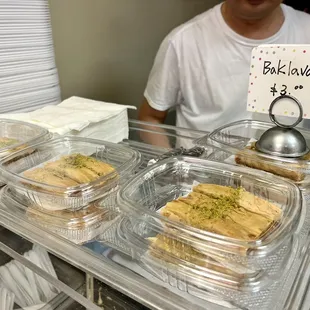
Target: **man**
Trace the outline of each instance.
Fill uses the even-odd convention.
[[[310,44],[310,15],[296,10],[283,4],[281,0],[227,0],[223,3],[218,5],[172,31],[163,42],[158,53],[145,90],[145,99],[140,109],[139,120],[160,124],[164,122],[170,108],[176,108],[177,114],[177,126],[194,129],[208,131],[233,121],[252,117],[252,114],[246,111],[246,104],[251,55],[252,49],[261,44]]]

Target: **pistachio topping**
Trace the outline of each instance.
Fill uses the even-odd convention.
[[[199,205],[194,205],[193,208],[196,212],[194,214],[189,220],[196,222],[199,218],[208,219],[224,219],[234,210],[240,208],[238,204],[238,199],[239,201],[241,191],[245,190],[242,188],[233,189],[232,195],[228,197],[222,195],[218,198],[206,201],[206,202],[202,201]]]
[[[87,157],[80,154],[76,154],[71,156],[70,156],[66,158],[65,159],[66,164],[73,166],[77,168],[82,168],[86,166],[86,162],[88,159]]]

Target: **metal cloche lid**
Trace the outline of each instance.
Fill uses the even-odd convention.
[[[277,126],[267,130],[260,138],[256,145],[256,149],[260,152],[271,155],[275,156],[291,158],[296,158],[301,157],[305,155],[309,152],[306,141],[302,134],[298,130],[294,129],[303,119],[303,109],[301,103],[297,99],[293,97],[288,95],[284,95],[276,98],[270,105],[269,114],[271,121]],[[285,125],[278,122],[272,112],[275,104],[279,101],[286,98],[291,99],[298,105],[299,109],[299,115],[298,119],[294,124],[290,125]]]

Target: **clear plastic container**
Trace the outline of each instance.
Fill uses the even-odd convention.
[[[195,144],[207,147],[208,146],[214,146],[216,152],[218,148],[224,152],[219,156],[213,154],[209,157],[213,159],[217,157],[220,159],[233,164],[238,164],[265,171],[283,177],[287,178],[303,186],[310,183],[310,154],[308,154],[303,157],[297,159],[291,158],[286,158],[268,155],[255,150],[255,142],[260,139],[261,135],[267,130],[275,126],[271,123],[249,120],[242,120],[244,121],[235,122],[219,128],[212,132],[211,134],[197,140]],[[306,140],[309,148],[310,144],[310,131],[307,130],[297,129],[302,133]],[[226,156],[223,156],[225,152]]]
[[[186,149],[193,148],[195,145],[194,141],[204,136],[205,136],[206,132],[192,129],[185,128],[181,128],[173,126],[160,124],[160,125],[153,124],[130,119],[129,122],[129,140],[125,140],[124,142],[127,143],[133,147],[138,148],[144,147],[148,145],[154,147],[154,146],[163,153],[166,153],[168,150],[182,147]],[[148,154],[150,150],[146,149],[146,154]]]
[[[0,140],[4,138],[9,139],[11,141],[4,142],[0,142],[0,159],[15,152],[25,148],[39,142],[49,139],[51,136],[48,130],[38,126],[24,122],[12,120],[4,119],[0,119]]]
[[[66,210],[60,211],[52,211],[40,210],[27,206],[31,205],[31,201],[23,195],[18,194],[15,190],[8,187],[4,187],[1,198],[1,202],[13,209],[26,215],[29,220],[77,244],[81,244],[90,241],[100,234],[101,234],[117,220],[119,213],[110,209],[108,205],[108,199],[104,198],[93,203],[82,209],[75,211],[70,211]]]
[[[127,214],[149,224],[151,228],[159,232],[164,231],[177,238],[181,242],[206,255],[214,255],[220,259],[249,270],[250,273],[265,271],[269,274],[274,274],[273,267],[276,263],[282,265],[288,258],[292,243],[291,237],[301,224],[303,220],[301,213],[303,209],[302,196],[297,186],[290,182],[280,178],[276,178],[270,174],[231,165],[201,159],[181,157],[168,159],[152,166],[137,175],[119,191],[119,206]],[[233,187],[242,187],[254,195],[279,206],[282,210],[281,217],[273,227],[256,240],[250,241],[239,240],[192,227],[188,225],[169,219],[158,212],[169,202],[187,194],[191,191],[194,182],[215,184]]]
[[[120,184],[130,177],[130,176],[140,163],[140,154],[136,151],[120,145],[96,140],[82,138],[68,137],[64,137],[37,144],[33,147],[17,152],[1,161],[0,166],[2,177],[10,187],[15,188],[19,193],[23,194],[32,201],[31,207],[53,211],[69,209],[70,211],[77,210],[102,197],[113,193],[118,189]],[[112,172],[100,177],[94,181],[76,186],[70,187],[53,186],[46,183],[34,181],[24,176],[24,172],[42,166],[47,163],[57,160],[63,156],[73,154],[81,154],[86,156],[90,156],[99,161],[105,162],[114,168]]]
[[[149,222],[140,221],[135,218],[124,218],[120,223],[118,229],[118,236],[130,249],[132,257],[139,262],[143,268],[164,282],[177,287],[182,290],[187,291],[187,285],[194,285],[202,291],[222,291],[226,297],[229,292],[250,293],[257,292],[278,280],[282,274],[287,272],[290,268],[293,258],[298,248],[298,243],[292,235],[290,238],[290,242],[279,250],[277,257],[270,257],[265,263],[265,270],[256,271],[250,268],[247,268],[235,262],[217,255],[213,252],[203,253],[198,251],[184,242],[182,242],[177,234],[169,233],[165,229],[160,230],[156,224],[153,225]],[[160,240],[160,243],[155,241],[155,239]]]
[[[51,138],[49,131],[41,127],[24,122],[12,120],[4,119],[0,119],[0,159],[1,159],[13,153],[26,148],[36,143],[42,142],[47,140]],[[0,187],[6,184],[0,181]],[[33,150],[29,149],[30,153]]]

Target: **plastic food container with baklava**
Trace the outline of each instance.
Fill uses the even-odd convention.
[[[140,162],[140,156],[139,152],[123,146],[98,140],[70,137],[62,137],[52,140],[37,144],[31,148],[27,148],[7,157],[0,162],[0,167],[2,179],[6,181],[8,185],[31,200],[31,207],[52,211],[67,210],[78,210],[86,206],[90,203],[104,196],[115,194],[121,183],[126,181]]]
[[[298,158],[289,158],[273,156],[259,152],[255,149],[255,144],[265,131],[275,126],[271,123],[251,120],[242,120],[244,121],[235,122],[221,127],[212,132],[211,134],[197,140],[195,144],[202,146],[211,146],[215,147],[214,151],[209,158],[213,160],[222,160],[229,163],[241,165],[256,169],[261,170],[289,179],[299,185],[304,186],[310,183],[310,153]],[[305,139],[309,148],[310,145],[310,131],[301,129],[298,129]]]
[[[104,232],[118,219],[119,213],[110,209],[107,205],[107,201],[103,198],[91,203],[86,207],[76,211],[70,211],[66,210],[56,211],[39,210],[36,208],[31,207],[31,200],[23,195],[19,195],[14,189],[5,186],[2,192],[0,201],[11,209],[14,213],[21,214],[26,214],[27,218],[34,224],[42,227],[48,231],[55,233],[77,244],[82,244],[90,241]]]
[[[280,250],[278,255],[286,255],[285,259],[276,259],[270,258],[268,263],[276,265],[269,267],[273,274],[267,272],[268,270],[255,271],[250,268],[246,268],[235,262],[224,259],[214,253],[203,253],[195,249],[184,242],[181,242],[179,237],[175,234],[171,234],[148,222],[134,218],[123,218],[119,224],[117,234],[118,238],[130,248],[132,258],[138,261],[140,266],[153,275],[162,281],[187,292],[189,286],[196,286],[202,293],[208,291],[213,292],[217,292],[226,296],[234,294],[240,294],[257,292],[276,282],[281,276],[289,270],[294,256],[298,248],[298,242],[292,241],[292,247],[287,247]]]
[[[0,159],[1,159],[13,153],[28,147],[36,143],[48,140],[51,136],[48,130],[41,127],[24,122],[12,120],[4,119],[0,119]],[[0,186],[2,186],[6,183],[0,182]]]
[[[2,158],[17,151],[50,138],[50,134],[49,131],[41,127],[28,123],[19,121],[4,119],[0,119],[0,158]]]
[[[177,241],[171,243],[181,247],[188,248],[202,255],[215,258],[236,270],[252,274],[263,274],[270,278],[274,279],[280,276],[282,268],[289,262],[292,249],[298,242],[294,235],[302,223],[303,219],[302,212],[304,207],[300,190],[296,185],[284,179],[274,177],[273,175],[223,163],[219,163],[201,159],[181,157],[165,160],[139,173],[118,192],[118,202],[121,209],[132,219],[134,224],[139,220],[159,235],[163,234]],[[242,188],[248,193],[246,197],[251,197],[245,203],[255,204],[263,200],[267,204],[275,206],[280,210],[277,220],[271,221],[261,235],[249,240],[234,237],[205,229],[194,227],[184,220],[193,213],[193,209],[184,212],[182,220],[175,220],[173,216],[169,217],[162,215],[161,210],[167,206],[169,202],[174,201],[189,194],[192,190],[194,184],[209,184],[224,187],[230,190]],[[176,208],[176,212],[181,212],[180,209]]]

